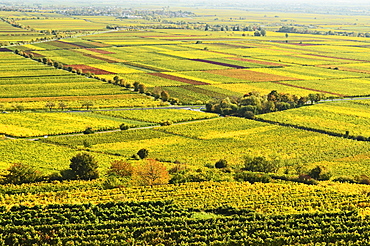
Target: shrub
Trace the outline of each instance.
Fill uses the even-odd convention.
[[[173,124],[173,122],[169,120],[167,121],[160,122],[160,125],[163,126],[168,126]]]
[[[142,159],[144,159],[148,156],[149,152],[147,149],[143,148],[144,149],[140,149],[137,153],[138,156]]]
[[[215,163],[215,168],[226,168],[228,164],[227,161],[228,160],[222,159],[221,159]]]
[[[336,178],[331,181],[337,182],[344,183],[357,183],[357,181],[355,179],[351,177],[342,176],[337,178]]]
[[[357,176],[356,179],[357,183],[362,184],[370,185],[370,177],[369,177],[366,175],[359,175],[361,176]]]
[[[4,176],[3,183],[8,184],[15,184],[30,183],[34,182],[41,181],[42,177],[41,173],[33,168],[32,166],[25,164],[19,163],[15,163],[6,171],[10,172],[8,174]]]
[[[128,130],[130,128],[129,125],[128,125],[124,123],[123,122],[120,126],[120,130]]]
[[[277,160],[270,160],[263,156],[251,157],[247,156],[246,158],[245,156],[244,166],[243,170],[254,172],[258,172],[271,173],[277,172],[280,167],[280,162]]]
[[[93,127],[88,127],[82,132],[85,134],[93,134],[94,132],[92,128]]]
[[[253,184],[253,183],[258,182],[264,183],[268,183],[272,180],[270,176],[264,173],[259,173],[251,172],[241,171],[236,173],[235,172],[234,179],[237,181],[247,181]]]
[[[332,176],[330,172],[325,168],[321,166],[316,166],[316,167],[309,171],[308,176],[316,180],[329,180],[331,177]]]

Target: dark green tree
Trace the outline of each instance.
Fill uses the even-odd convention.
[[[228,160],[222,159],[221,159],[215,163],[215,168],[226,168],[228,164],[227,161]]]
[[[148,156],[149,152],[147,149],[143,148],[144,149],[140,149],[137,153],[138,156],[142,159],[144,159]]]
[[[98,164],[94,157],[90,155],[87,153],[80,153],[70,159],[70,168],[72,171],[76,179],[88,180],[95,179],[99,177],[98,166]]]
[[[125,124],[127,123],[122,123],[120,126],[120,130],[128,130],[130,128],[129,125]]]
[[[244,166],[243,170],[255,172],[273,173],[277,172],[280,167],[280,163],[278,160],[270,159],[267,158],[263,156],[252,157],[248,156],[246,158],[245,156]]]
[[[140,83],[138,82],[134,82],[133,85],[134,87],[134,91],[139,91],[139,87]]]

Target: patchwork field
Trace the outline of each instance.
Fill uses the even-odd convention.
[[[66,66],[80,69],[85,73],[90,72],[101,78],[110,79],[117,76],[131,83],[138,80],[145,85],[149,91],[156,87],[162,87],[186,104],[193,104],[207,101],[211,97],[189,96],[189,89],[193,94],[197,85],[205,85],[202,90],[213,91],[214,84],[240,84],[245,87],[252,86],[254,90],[266,91],[266,82],[277,83],[276,87],[286,92],[291,93],[299,88],[310,93],[321,92],[334,97],[368,95],[368,91],[364,90],[363,84],[366,80],[366,65],[356,66],[370,60],[370,57],[364,59],[363,54],[369,43],[335,36],[331,39],[318,37],[314,35],[305,35],[295,34],[288,37],[293,41],[286,43],[284,34],[268,32],[266,37],[253,37],[251,32],[243,32],[248,35],[234,37],[227,41],[224,39],[232,34],[228,32],[211,32],[196,30],[170,30],[160,31],[151,30],[149,31],[117,31],[61,41],[37,44],[32,47],[24,47],[20,49],[63,63]],[[348,81],[353,85],[342,89],[339,83]],[[318,39],[319,45],[311,45],[311,41],[304,45],[309,38],[313,40]],[[178,43],[166,43],[165,38],[178,41]],[[235,95],[230,91],[225,91],[227,97]],[[346,53],[353,58],[344,57]],[[119,43],[122,37],[126,40]],[[340,49],[345,52],[338,53]]]
[[[146,106],[153,106],[160,105],[160,101],[155,101],[151,98],[130,91],[124,88],[83,76],[81,76],[34,61],[30,59],[26,59],[11,52],[5,50],[1,52],[0,63],[0,88],[2,109],[7,110],[13,110],[17,106],[22,106],[23,110],[38,109],[46,109],[46,103],[54,103],[54,108],[75,109],[83,109],[85,104],[89,103],[91,107],[99,108],[102,107],[123,107]],[[63,103],[63,108],[59,103]]]
[[[289,6],[289,13],[228,9],[209,10],[197,8],[128,9],[110,5],[102,7],[78,5],[59,9],[36,4],[23,12],[21,4],[13,3],[0,11],[0,113],[0,245],[304,245],[369,245],[370,132],[368,128],[370,102],[367,98],[348,100],[355,96],[361,97],[370,95],[370,54],[370,23],[365,10],[352,12],[352,7],[340,9],[330,8],[327,15],[308,10],[300,14],[294,12],[296,6]],[[208,101],[218,102],[210,106],[222,108],[222,115],[201,112],[199,108],[209,107]],[[311,105],[303,102],[321,93],[332,100]],[[80,157],[84,163],[88,177],[72,169]],[[227,115],[236,112],[251,119]],[[197,105],[180,107],[171,104]]]

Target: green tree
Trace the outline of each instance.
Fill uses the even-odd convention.
[[[321,166],[316,166],[316,167],[309,171],[308,176],[309,176],[314,179],[319,180],[329,180],[331,177],[332,176],[330,172],[325,168]]]
[[[85,134],[93,134],[94,132],[95,131],[91,128],[93,127],[88,127],[82,132]]]
[[[76,179],[88,180],[95,179],[99,177],[98,166],[98,164],[94,157],[90,155],[87,153],[80,153],[70,159],[70,168],[72,171]]]
[[[228,165],[227,160],[223,159],[221,159],[215,163],[215,168],[226,168]]]
[[[129,125],[125,124],[127,123],[122,123],[120,126],[120,130],[128,130],[130,128]]]
[[[134,82],[133,85],[134,87],[134,91],[139,91],[139,87],[140,83],[138,82]]]
[[[143,148],[144,149],[140,149],[137,153],[138,156],[142,159],[144,159],[148,156],[149,152],[147,149]]]
[[[277,172],[280,167],[280,161],[276,159],[269,159],[263,156],[252,157],[248,156],[246,156],[244,162],[244,166],[243,170],[255,172],[273,173]]]

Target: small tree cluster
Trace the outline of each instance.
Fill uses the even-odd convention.
[[[226,98],[221,100],[217,100],[209,101],[206,105],[206,110],[209,112],[215,112],[224,115],[233,115],[245,117],[250,118],[254,118],[254,115],[264,113],[279,111],[298,107],[304,105],[308,101],[308,97],[300,97],[293,95],[283,93],[279,93],[275,90],[266,95],[262,96],[257,92],[251,92],[247,94],[240,98]],[[320,100],[324,97],[321,95]]]

